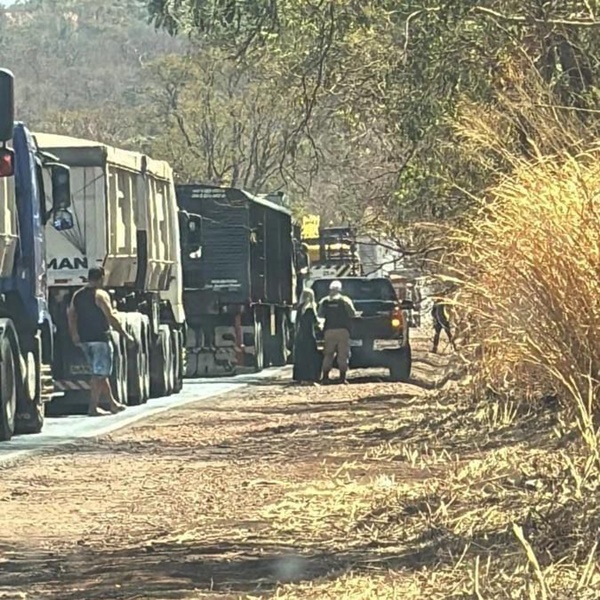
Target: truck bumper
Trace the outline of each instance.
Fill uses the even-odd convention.
[[[77,391],[90,391],[90,384],[88,380],[79,379],[75,380],[54,380],[54,393],[61,393]]]
[[[351,342],[350,368],[388,368],[390,363],[390,351],[394,351],[400,349],[402,344],[402,339],[388,339],[362,340],[352,339]],[[322,352],[324,347],[322,340],[319,340],[318,345],[319,351]]]

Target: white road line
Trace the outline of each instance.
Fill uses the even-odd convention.
[[[42,432],[38,434],[17,436],[7,442],[0,442],[0,466],[5,466],[23,458],[61,446],[74,443],[82,439],[99,437],[129,426],[139,421],[188,404],[209,399],[241,389],[256,381],[270,378],[285,373],[286,367],[264,371],[258,374],[244,375],[228,378],[202,379],[184,380],[184,387],[181,393],[173,396],[151,400],[146,404],[128,408],[119,414],[94,418],[77,415],[65,417],[47,418]]]

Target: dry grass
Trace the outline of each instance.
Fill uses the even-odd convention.
[[[469,345],[465,353],[473,362],[474,388],[496,392],[499,396],[538,397],[545,394],[557,394],[576,417],[590,452],[596,455],[596,433],[593,418],[600,389],[600,342],[596,333],[600,315],[600,215],[597,203],[600,186],[600,155],[593,126],[574,111],[560,110],[544,83],[531,74],[509,68],[506,75],[510,88],[495,107],[485,114],[466,104],[459,127],[465,150],[485,162],[492,156],[505,167],[469,227],[455,236],[454,274],[463,286],[456,299]],[[526,123],[527,141],[517,132],[516,123]]]
[[[561,405],[552,428],[556,443],[541,439],[524,455],[519,448],[500,449],[458,467],[451,477],[445,476],[433,494],[445,500],[434,507],[435,529],[465,542],[465,556],[452,566],[440,565],[435,573],[445,577],[442,591],[414,579],[420,591],[406,597],[457,598],[595,598],[600,596],[597,556],[600,511],[597,504],[600,469],[598,418],[600,411],[600,217],[598,206],[600,186],[600,151],[576,113],[566,113],[551,107],[552,98],[534,84],[526,90],[517,85],[510,97],[486,115],[466,107],[460,129],[469,148],[491,168],[499,164],[511,175],[500,175],[468,227],[454,235],[451,280],[461,288],[453,299],[460,322],[463,359],[470,368],[469,386],[476,408],[471,417],[480,427],[471,437],[474,447],[504,431],[515,433],[521,422],[540,418],[547,405]],[[524,157],[522,142],[517,143],[515,133],[516,117],[527,122],[529,155]]]
[[[551,161],[533,166],[523,165],[513,178],[495,189],[495,200],[482,214],[473,234],[464,240],[475,276],[470,279],[459,299],[472,319],[479,356],[477,376],[488,385],[504,391],[517,388],[522,392],[559,391],[562,395],[589,411],[597,396],[600,365],[600,342],[596,334],[596,324],[600,315],[600,221],[596,204],[596,190],[600,188],[600,169],[590,158],[589,165],[572,159],[565,162]]]
[[[403,431],[401,438],[369,446],[362,455],[300,489],[290,489],[281,502],[264,508],[263,516],[271,525],[271,533],[276,539],[345,556],[344,570],[305,585],[287,585],[277,590],[273,597],[288,600],[304,598],[508,598],[596,598],[600,592],[600,579],[595,566],[596,536],[600,513],[593,500],[596,490],[590,488],[576,499],[576,482],[564,468],[561,444],[552,431],[557,416],[553,408],[517,412],[510,404],[505,412],[498,412],[493,401],[475,406],[449,397],[424,401],[412,435],[406,430],[410,411],[397,409],[387,417],[384,429],[372,427],[366,436],[388,437]]]
[[[317,389],[271,385],[185,409],[81,447],[42,457],[3,472],[2,519],[0,526],[0,594],[17,590],[39,600],[243,599],[446,599],[597,598],[600,590],[595,564],[596,538],[600,523],[594,480],[580,478],[586,458],[575,442],[566,441],[556,404],[523,405],[512,401],[468,401],[463,386],[455,383],[438,392],[425,393],[414,387],[367,380],[344,387]]]

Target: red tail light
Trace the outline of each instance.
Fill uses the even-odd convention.
[[[402,311],[400,307],[395,307],[391,319],[391,324],[393,328],[398,329],[402,329],[404,321],[404,316]]]

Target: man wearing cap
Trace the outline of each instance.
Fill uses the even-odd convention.
[[[335,356],[337,356],[337,361],[340,372],[340,380],[342,384],[346,382],[350,352],[350,333],[352,320],[357,314],[351,299],[341,293],[342,285],[340,281],[334,281],[330,284],[329,295],[322,299],[318,307],[319,317],[325,320],[324,332],[323,382],[328,383]]]

